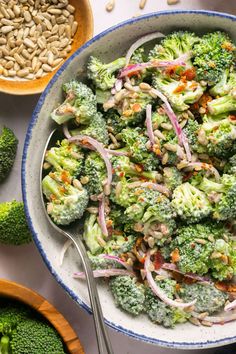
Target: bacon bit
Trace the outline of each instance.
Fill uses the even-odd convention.
[[[173,93],[179,93],[184,91],[186,87],[186,83],[185,83],[178,85],[173,91]]]
[[[219,290],[226,292],[230,292],[231,294],[231,292],[236,293],[236,284],[234,284],[223,282],[216,282],[215,285],[215,287]]]
[[[180,80],[182,82],[186,84],[187,83],[187,79],[186,76],[182,76]]]
[[[128,117],[132,115],[133,113],[132,109],[127,109],[129,110],[125,110],[122,114],[123,116]]]
[[[179,292],[181,288],[180,284],[177,283],[175,286],[176,291]]]
[[[127,77],[130,77],[135,76],[140,77],[140,72],[138,71],[133,71],[129,73],[128,72]]]
[[[212,98],[209,94],[205,93],[204,93],[200,99],[199,102],[200,106],[205,107],[203,108],[207,108],[207,103],[213,100],[212,99]]]
[[[68,183],[68,185],[71,181],[70,176],[69,178],[69,173],[67,171],[63,171],[61,174],[61,179],[64,183]]]
[[[123,232],[119,230],[113,229],[113,234],[116,235],[123,235]]]
[[[236,121],[236,115],[229,115],[228,119],[233,120],[231,121]]]
[[[146,263],[145,262],[146,256],[145,255],[141,258],[139,258],[139,262],[142,264]]]
[[[197,101],[196,104],[195,102],[192,106],[194,110],[199,110],[199,105]]]
[[[59,188],[61,193],[65,193],[66,191],[65,187],[63,186],[62,186]]]
[[[189,180],[194,174],[195,173],[191,171],[191,172],[188,173],[184,175],[183,180],[185,182]]]
[[[230,42],[224,42],[221,46],[222,48],[228,50],[229,51],[233,51],[234,48]]]
[[[186,77],[186,79],[190,81],[194,79],[196,76],[196,72],[194,68],[189,68],[191,69],[187,69],[180,75]]]
[[[165,74],[171,76],[173,76],[176,72],[176,71],[179,67],[178,65],[174,65],[169,67],[165,70]]]
[[[119,175],[120,177],[124,177],[125,173],[124,172],[120,172]]]
[[[141,105],[138,103],[134,103],[136,104],[133,104],[131,108],[132,108],[132,110],[136,113],[140,112],[142,109]]]
[[[111,227],[113,223],[113,221],[109,219],[109,220],[106,221],[106,223],[107,227]]]
[[[135,164],[135,168],[137,172],[143,172],[144,168],[143,169],[143,165],[139,164]]]
[[[180,256],[179,251],[176,247],[176,249],[172,251],[170,255],[171,255],[171,257],[172,263],[176,263],[180,260]]]
[[[160,251],[157,251],[154,255],[154,263],[153,261],[155,269],[155,270],[159,270],[161,268],[165,261],[164,262],[164,257],[162,255]]]

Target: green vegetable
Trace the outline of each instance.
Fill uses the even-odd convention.
[[[210,114],[214,115],[218,115],[234,111],[236,110],[236,88],[233,88],[228,94],[222,97],[218,98],[215,99],[209,102],[208,103],[208,107]]]
[[[12,200],[14,201],[0,203],[0,243],[14,245],[20,245],[25,244],[31,242],[32,238],[26,220],[23,203],[18,201]]]
[[[105,243],[101,228],[97,221],[97,216],[94,214],[88,214],[85,219],[84,226],[83,238],[90,252],[94,255],[102,251],[103,248],[102,243]]]
[[[94,152],[89,152],[85,160],[83,173],[88,179],[88,183],[84,185],[90,195],[94,194],[98,194],[102,192],[104,187],[104,183],[107,177],[107,173],[105,164],[103,159],[102,159],[98,153]]]
[[[181,185],[183,181],[183,177],[181,173],[176,167],[172,166],[170,167],[165,167],[163,170],[163,177],[166,187],[172,191],[180,185]]]
[[[215,86],[211,87],[211,88],[209,91],[212,96],[222,96],[227,95],[235,86],[236,88],[236,72],[234,71],[231,72],[229,68],[226,68],[224,72],[221,78],[221,79]]]
[[[12,130],[4,126],[0,134],[0,182],[1,182],[7,177],[11,170],[14,163],[15,158],[17,149],[18,141]]]

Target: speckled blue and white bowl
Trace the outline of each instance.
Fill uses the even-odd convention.
[[[34,236],[34,240],[47,266],[56,279],[74,300],[89,312],[89,301],[85,282],[73,279],[71,274],[79,268],[77,255],[74,250],[70,249],[64,263],[63,267],[59,266],[59,254],[65,240],[52,229],[45,218],[41,204],[39,188],[39,169],[44,147],[47,139],[54,126],[49,114],[56,104],[62,100],[62,92],[61,87],[63,83],[78,75],[82,80],[85,76],[85,70],[88,57],[93,54],[107,61],[114,59],[124,54],[131,44],[138,38],[145,34],[156,31],[167,33],[175,29],[187,29],[199,32],[218,29],[225,30],[236,40],[236,17],[224,14],[205,11],[176,11],[172,12],[163,12],[155,13],[127,21],[107,30],[95,37],[76,52],[61,68],[53,78],[40,98],[29,126],[24,149],[22,171],[23,194],[28,221]],[[189,349],[214,347],[236,342],[236,326],[235,322],[223,326],[203,327],[197,327],[190,324],[178,325],[174,330],[166,329],[150,322],[145,315],[134,318],[116,308],[111,295],[105,285],[99,285],[99,292],[106,322],[111,327],[118,331],[137,339],[167,347]]]

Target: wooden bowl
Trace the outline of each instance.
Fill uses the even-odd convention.
[[[57,331],[61,337],[69,354],[85,354],[82,347],[80,342],[76,334],[67,321],[58,311],[58,310],[40,295],[32,290],[14,282],[2,279],[0,279],[0,297],[8,297],[15,300],[19,301],[29,306],[34,309],[46,318]]]
[[[42,78],[31,80],[14,79],[16,78],[9,79],[1,78],[0,81],[0,92],[16,95],[24,95],[37,94],[42,92],[45,88],[50,80],[64,62],[66,60],[81,46],[87,41],[92,38],[93,34],[93,18],[92,11],[89,0],[71,0],[68,2],[76,8],[74,15],[75,19],[78,23],[78,28],[73,40],[71,53],[69,51],[68,55],[56,69],[42,77]]]

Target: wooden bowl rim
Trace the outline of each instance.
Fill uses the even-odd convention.
[[[72,328],[69,323],[59,311],[42,296],[33,290],[13,281],[2,279],[0,279],[0,297],[8,297],[15,300],[19,301],[29,306],[34,309],[46,318],[50,322],[60,335],[64,343],[66,348],[70,354],[85,354],[80,342],[75,332]]]
[[[82,17],[85,18],[85,22],[84,26],[85,30],[84,39],[79,46],[76,46],[75,42],[72,46],[72,50],[68,54],[68,55],[56,69],[49,73],[45,75],[41,78],[32,80],[27,80],[16,79],[12,78],[6,79],[0,78],[0,92],[7,94],[18,95],[31,95],[38,94],[42,93],[48,84],[51,79],[70,56],[74,54],[74,53],[78,49],[93,37],[94,31],[94,22],[92,8],[89,0],[80,0],[77,2],[76,0],[72,0],[74,6],[77,3],[84,8],[84,13]]]

